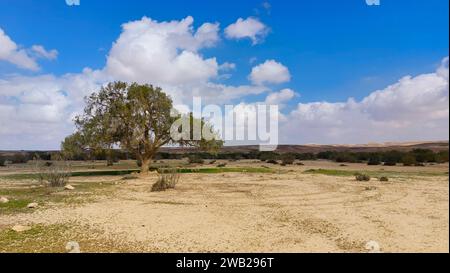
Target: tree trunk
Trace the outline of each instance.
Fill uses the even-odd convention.
[[[150,166],[151,159],[149,158],[142,158],[141,163],[141,175],[148,175]]]

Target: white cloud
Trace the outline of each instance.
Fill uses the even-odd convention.
[[[278,92],[274,92],[268,95],[265,100],[265,103],[269,105],[273,105],[277,104],[281,106],[283,106],[284,103],[290,100],[296,96],[296,93],[292,90],[287,88],[282,90],[281,90]]]
[[[236,67],[237,66],[233,63],[226,62],[224,63],[219,66],[219,70],[225,71],[234,70]]]
[[[35,71],[39,70],[39,67],[35,60],[28,55],[25,49],[20,49],[18,45],[0,28],[0,61],[6,61],[15,65],[21,68],[30,70]]]
[[[419,75],[415,77],[407,76],[400,79],[397,83],[372,93],[359,102],[350,99],[346,102],[335,103],[325,102],[299,103],[296,110],[292,111],[286,120],[290,121],[282,126],[283,143],[365,143],[379,141],[442,140],[448,139],[449,131],[449,101],[448,58],[445,58],[435,73]]]
[[[54,49],[48,51],[41,45],[33,45],[31,49],[36,55],[37,57],[46,59],[50,60],[54,60],[56,59],[58,55],[58,51]]]
[[[261,64],[256,66],[252,68],[251,75],[250,73],[249,78],[254,84],[261,85],[265,83],[282,83],[290,81],[291,77],[290,73],[287,67],[278,62],[274,60],[268,60]]]
[[[261,22],[256,18],[250,17],[246,19],[240,18],[234,23],[229,25],[225,30],[225,34],[227,38],[232,39],[236,39],[251,38],[253,45],[258,43],[268,34],[269,30],[267,26]]]
[[[211,80],[219,78],[219,71],[228,71],[235,68],[235,64],[227,62],[219,65],[214,57],[205,59],[200,53],[202,49],[213,46],[219,41],[219,23],[206,23],[194,30],[192,16],[179,21],[159,22],[145,17],[140,20],[129,22],[123,25],[122,33],[114,43],[108,55],[105,67],[99,70],[85,69],[80,73],[67,74],[60,76],[49,75],[23,76],[17,75],[0,78],[0,120],[0,135],[2,139],[0,149],[14,147],[22,149],[47,148],[57,148],[61,140],[73,130],[72,118],[84,107],[83,97],[99,89],[101,85],[107,82],[117,80],[134,81],[158,85],[173,98],[175,104],[191,104],[193,96],[201,96],[205,103],[224,103],[250,95],[256,95],[269,91],[265,86],[240,85],[236,86],[215,83]],[[52,53],[44,48],[34,47],[33,52],[49,57]],[[45,132],[51,129],[51,133]]]
[[[146,17],[139,20],[126,23],[122,25],[123,30],[120,36],[113,45],[107,60],[106,72],[117,79],[140,82],[150,82],[160,85],[168,84],[173,85],[204,82],[218,75],[218,65],[215,58],[204,58],[198,53],[200,49],[214,45],[218,40],[218,24],[205,23],[195,31],[192,26],[193,18],[189,16],[180,21],[158,22]]]

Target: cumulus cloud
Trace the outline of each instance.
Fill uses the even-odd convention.
[[[30,70],[35,71],[39,70],[39,66],[32,57],[28,55],[27,50],[19,48],[19,47],[0,27],[0,61],[5,61],[15,65],[21,68]]]
[[[218,34],[219,28],[218,24],[205,23],[195,31],[193,27],[193,18],[189,16],[180,21],[158,22],[146,17],[139,20],[126,23],[122,25],[123,31],[114,44],[108,56],[106,68],[107,73],[115,78],[129,81],[144,82],[150,82],[161,85],[166,84],[174,85],[198,82],[204,82],[209,79],[217,76],[219,66],[215,58],[203,58],[198,51],[203,48],[213,46],[218,40]]]
[[[280,63],[273,60],[268,60],[252,68],[251,75],[250,73],[249,78],[252,83],[259,85],[266,83],[282,83],[290,81],[291,77],[290,73],[287,67]]]
[[[85,69],[82,73],[68,74],[58,77],[51,75],[27,76],[11,76],[0,79],[0,139],[1,137],[0,149],[53,149],[58,148],[60,141],[73,131],[73,123],[72,119],[75,114],[81,112],[83,105],[83,97],[97,90],[106,79],[100,71]]]
[[[265,102],[266,104],[273,105],[277,104],[281,106],[284,106],[284,103],[290,100],[296,96],[296,93],[291,89],[285,88],[287,89],[283,89],[278,92],[274,92],[270,94],[266,97]]]
[[[383,89],[373,92],[359,102],[351,98],[346,102],[339,102],[335,103],[325,102],[299,103],[296,109],[290,113],[287,119],[290,123],[285,123],[282,127],[283,142],[288,143],[366,143],[376,141],[442,140],[448,139],[449,131],[449,101],[448,58],[445,58],[439,68],[433,73],[419,75],[414,77],[408,76],[401,78],[398,82]]]
[[[48,75],[24,76],[17,75],[0,78],[0,135],[4,141],[0,142],[0,148],[15,147],[23,149],[44,148],[57,148],[61,140],[73,130],[72,118],[83,109],[83,97],[99,89],[99,87],[107,82],[116,80],[133,81],[158,85],[173,98],[175,104],[191,104],[193,96],[200,96],[205,103],[225,103],[250,95],[256,95],[269,91],[265,86],[241,85],[233,86],[214,82],[219,76],[219,71],[230,71],[237,66],[229,61],[219,65],[214,57],[206,58],[201,55],[201,50],[215,45],[219,40],[219,23],[204,23],[195,30],[193,26],[193,18],[189,16],[182,20],[166,22],[158,22],[146,17],[139,20],[126,23],[122,26],[122,32],[113,45],[108,55],[105,67],[99,70],[85,69],[80,73],[71,73],[60,76]],[[43,47],[36,46],[29,50],[42,57],[51,58],[56,52],[48,51]],[[52,133],[47,134],[45,128],[51,128]],[[36,137],[26,138],[28,134]]]
[[[256,18],[250,17],[246,19],[240,18],[234,23],[229,25],[225,30],[225,34],[227,38],[232,39],[236,39],[251,38],[253,45],[257,44],[262,41],[268,33],[269,29],[266,25],[261,22]]]
[[[46,50],[42,45],[33,45],[31,49],[37,57],[46,59],[50,60],[54,60],[56,59],[58,55],[58,51],[54,49],[50,50]]]

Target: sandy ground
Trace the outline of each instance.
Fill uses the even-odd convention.
[[[100,237],[132,246],[132,251],[155,252],[367,252],[364,247],[367,241],[374,240],[379,243],[383,252],[449,252],[449,181],[447,176],[400,176],[383,183],[374,179],[369,182],[356,182],[353,177],[306,174],[302,172],[312,167],[337,168],[336,163],[322,162],[310,162],[305,166],[286,167],[283,172],[271,174],[252,173],[196,174],[183,174],[177,189],[156,193],[149,190],[156,177],[123,181],[114,187],[110,194],[98,197],[96,201],[74,206],[49,206],[30,214],[0,215],[0,229],[14,225],[49,224],[76,222],[99,232]],[[449,170],[447,166],[426,166],[426,170]],[[378,168],[353,164],[346,169]],[[411,170],[403,167],[390,167],[398,171]],[[119,179],[116,177],[101,177],[106,181]],[[247,162],[242,164],[260,166],[260,163]],[[74,182],[81,182],[83,178],[74,178]]]

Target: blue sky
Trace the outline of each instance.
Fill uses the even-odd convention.
[[[449,52],[448,8],[449,2],[445,0],[381,0],[380,6],[368,6],[364,0],[326,1],[171,1],[121,1],[81,0],[81,6],[67,6],[64,0],[33,1],[29,0],[0,0],[0,27],[20,48],[28,48],[36,44],[42,45],[47,49],[55,49],[59,52],[56,60],[39,60],[40,71],[30,71],[0,60],[0,79],[14,75],[32,77],[49,74],[60,77],[68,73],[81,73],[83,68],[88,67],[94,70],[104,68],[109,50],[122,32],[121,25],[127,22],[140,20],[144,15],[158,22],[184,19],[188,16],[194,17],[194,30],[206,22],[220,22],[220,40],[212,47],[198,50],[204,59],[215,57],[218,63],[230,62],[236,65],[229,79],[216,79],[212,81],[236,86],[248,84],[248,77],[253,67],[267,60],[275,60],[289,69],[291,81],[270,85],[272,91],[288,88],[299,94],[286,102],[286,111],[295,110],[299,103],[328,102],[344,102],[351,98],[362,100],[376,90],[382,90],[407,75],[415,76],[436,71]],[[250,39],[226,39],[223,30],[238,18],[255,18],[264,24],[269,31],[258,44],[253,45]],[[233,100],[249,102],[265,100],[266,93],[240,97]],[[412,139],[423,137],[411,135]],[[378,140],[389,140],[382,137]]]

